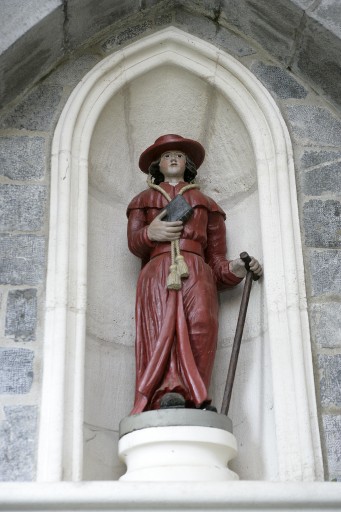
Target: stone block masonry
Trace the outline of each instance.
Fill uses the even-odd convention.
[[[289,122],[292,128],[292,134],[297,141],[308,145],[309,143],[321,146],[328,146],[338,148],[341,143],[341,122],[330,110],[316,106],[310,105],[301,104],[297,105],[292,105],[288,106],[287,113]]]
[[[341,353],[335,356],[329,355],[320,355],[319,360],[321,375],[321,401],[323,406],[339,408],[341,407],[341,395],[340,391],[341,387]]]
[[[307,293],[310,316],[311,335],[317,378],[317,385],[322,422],[321,432],[326,464],[326,479],[341,481],[341,445],[340,424],[341,416],[340,383],[341,346],[340,327],[341,301],[341,276],[340,272],[341,254],[341,205],[340,201],[341,181],[341,130],[340,115],[327,107],[322,107],[320,102],[313,103],[311,94],[306,104],[301,101],[287,106],[286,114],[294,141],[294,148],[296,152],[296,171],[299,194],[298,198],[300,207],[303,248],[306,260]]]
[[[299,99],[307,97],[307,92],[305,88],[294,79],[293,76],[283,69],[277,66],[273,66],[265,65],[261,62],[257,62],[252,65],[251,70],[263,83],[269,91],[273,92],[277,97],[282,99],[295,98]]]
[[[45,139],[42,137],[15,136],[0,138],[0,174],[12,180],[33,180],[42,178],[44,176],[46,163],[46,156]]]
[[[0,117],[0,290],[2,310],[0,318],[0,393],[2,406],[0,412],[0,480],[34,480],[35,474],[38,415],[38,407],[40,402],[39,371],[42,349],[42,322],[44,306],[48,215],[50,148],[55,126],[64,104],[72,89],[99,60],[99,55],[93,54],[83,56],[62,66],[45,81],[31,90]]]
[[[338,161],[324,166],[322,165],[306,172],[303,179],[303,192],[307,195],[321,195],[333,191],[336,193],[341,193],[341,162]]]
[[[0,281],[2,297],[2,313],[0,317],[0,392],[2,407],[0,411],[0,480],[33,480],[35,475],[39,394],[37,394],[39,374],[36,370],[40,366],[41,350],[41,312],[43,307],[46,265],[46,237],[48,218],[47,209],[49,180],[48,171],[50,157],[48,153],[56,121],[60,112],[59,106],[63,88],[57,84],[43,84],[33,89],[1,117],[0,124],[0,234]]]
[[[35,472],[34,464],[36,447],[37,406],[4,406],[5,419],[0,426],[0,481],[28,481],[33,480]]]
[[[324,434],[326,438],[327,451],[329,471],[329,476],[330,480],[337,481],[341,482],[341,473],[340,469],[341,453],[341,415],[337,414],[329,414],[323,416],[323,424]]]
[[[314,337],[318,348],[335,349],[341,349],[341,331],[340,327],[341,311],[341,302],[331,301],[324,303],[316,303],[311,305],[311,322],[314,329]]]
[[[33,366],[34,352],[31,350],[21,348],[7,349],[0,349],[0,393],[5,394],[25,394],[30,392],[33,380]]]
[[[15,231],[38,231],[42,228],[45,219],[46,187],[41,185],[19,185],[5,184],[0,186],[0,231],[4,232]]]
[[[30,235],[0,235],[0,284],[23,285],[33,285],[43,282],[45,271],[45,237]]]
[[[287,122],[294,150],[303,251],[304,255],[308,305],[310,316],[311,339],[315,365],[317,400],[321,415],[321,431],[323,448],[326,462],[325,477],[330,480],[341,480],[341,437],[339,428],[341,415],[340,388],[341,339],[340,332],[341,298],[341,276],[340,272],[341,254],[341,117],[338,111],[321,101],[321,97],[313,93],[307,83],[302,82],[302,77],[283,67],[258,60],[250,58],[250,68],[273,96]]]
[[[8,293],[6,318],[5,331],[5,336],[13,338],[16,341],[34,341],[36,338],[35,334],[37,317],[37,289],[26,289],[24,290],[15,290]]]
[[[61,99],[62,87],[51,85],[45,85],[43,86],[38,86],[31,92],[17,105],[13,108],[1,123],[3,128],[8,128],[25,129],[35,131],[48,131],[53,128],[56,117],[58,105]]]
[[[305,229],[305,244],[309,247],[341,248],[341,204],[339,201],[331,200],[324,201],[318,200],[310,200],[305,203],[303,212]]]
[[[340,79],[336,79],[340,68],[341,51],[340,24],[340,0],[230,0],[225,2],[188,0],[179,2],[159,0],[148,1],[128,0],[124,2],[116,0],[71,0],[47,0],[37,9],[38,0],[26,0],[22,5],[16,2],[18,8],[3,7],[4,30],[2,34],[0,64],[3,74],[3,104],[5,105],[52,70],[58,60],[67,57],[68,52],[76,50],[79,45],[89,44],[89,38],[94,38],[103,30],[109,31],[111,24],[124,25],[132,33],[137,26],[141,27],[150,11],[158,10],[163,24],[171,9],[176,10],[182,5],[197,22],[190,20],[190,33],[196,32],[205,39],[205,33],[199,34],[196,26],[204,19],[214,20],[218,34],[221,26],[232,28],[233,33],[243,34],[250,43],[248,46],[260,46],[285,67],[289,66],[314,85],[314,89],[318,88],[326,93],[333,101],[340,102]],[[118,36],[118,31],[112,37]]]

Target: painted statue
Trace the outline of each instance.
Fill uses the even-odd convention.
[[[212,199],[202,193],[194,182],[197,171],[205,158],[205,150],[199,142],[172,134],[160,137],[142,153],[139,162],[140,169],[147,174],[149,188],[135,197],[128,206],[128,242],[130,251],[142,260],[142,268],[138,280],[136,298],[136,376],[135,401],[131,415],[163,407],[167,396],[179,396],[187,407],[209,408],[211,400],[208,393],[217,345],[218,325],[218,302],[217,291],[237,286],[247,274],[242,259],[226,260],[226,250],[225,213]],[[171,220],[170,202],[177,196],[182,196],[181,201],[186,213],[180,212],[180,220]],[[257,275],[262,275],[262,267],[253,257],[249,268]]]

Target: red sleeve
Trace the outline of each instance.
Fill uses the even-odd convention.
[[[128,220],[127,234],[128,238],[128,245],[131,252],[135,255],[140,258],[144,261],[149,258],[150,253],[152,248],[155,247],[156,243],[151,241],[148,237],[147,232],[148,224],[146,218],[146,213],[144,209],[133,209],[129,211]]]
[[[217,283],[218,289],[222,290],[228,288],[235,286],[243,280],[235,275],[229,270],[229,262],[226,258],[227,247],[226,244],[226,229],[223,215],[218,212],[209,212],[208,216],[207,237],[207,248],[205,252],[205,259],[212,269]]]

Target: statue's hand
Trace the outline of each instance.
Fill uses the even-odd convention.
[[[155,218],[147,228],[147,232],[148,238],[152,241],[163,242],[167,242],[179,239],[183,228],[183,224],[181,221],[167,222],[160,220],[167,214],[166,209]]]
[[[241,258],[236,258],[238,259],[231,260],[229,263],[229,268],[232,273],[238,277],[243,278],[245,277],[247,272],[245,266],[245,264]],[[251,271],[256,275],[260,277],[261,277],[263,273],[263,269],[260,263],[255,258],[251,257],[251,260],[249,266]]]

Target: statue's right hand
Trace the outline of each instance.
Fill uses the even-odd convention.
[[[162,221],[162,218],[168,213],[164,210],[157,216],[155,218],[147,228],[147,232],[148,238],[152,241],[163,242],[167,242],[179,239],[183,228],[183,222],[179,221],[170,222]]]

